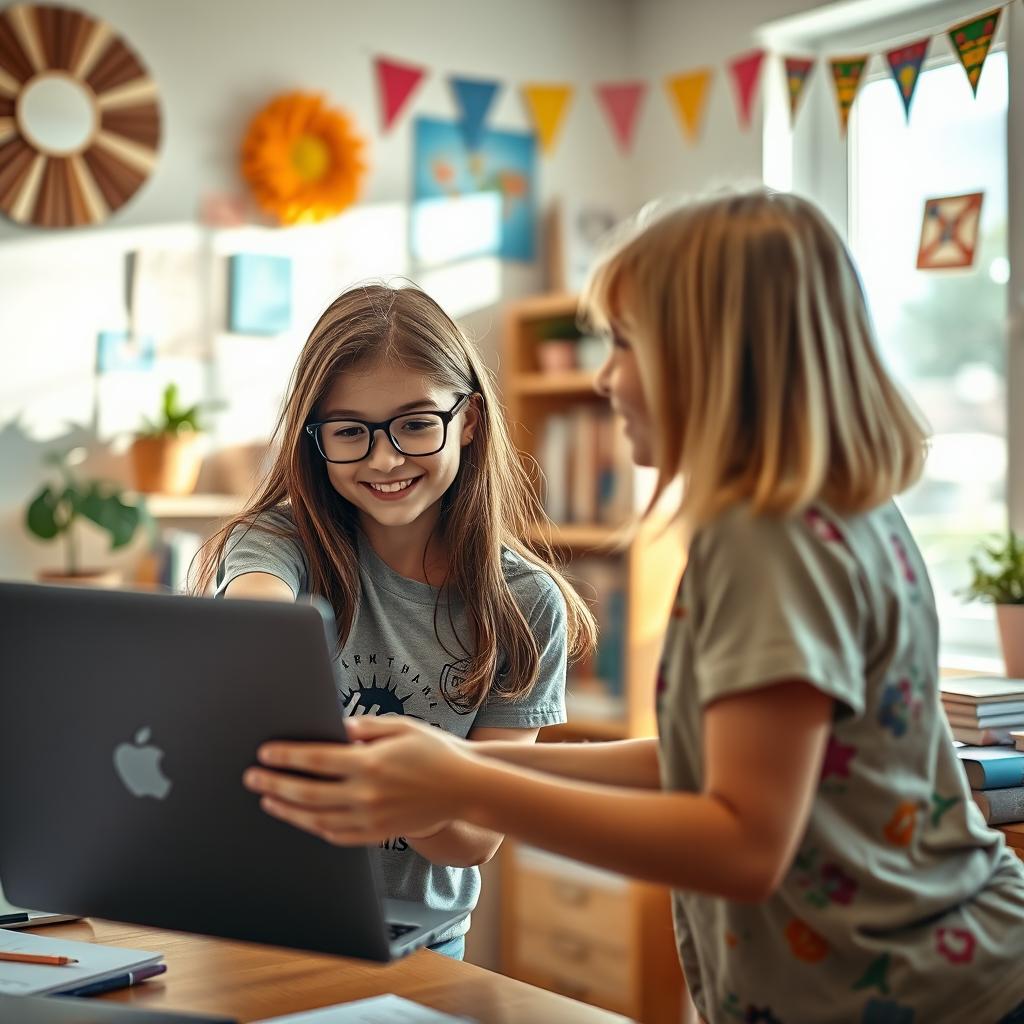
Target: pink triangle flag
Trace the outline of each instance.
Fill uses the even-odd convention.
[[[737,97],[740,124],[745,129],[750,127],[752,109],[759,81],[761,67],[765,54],[764,50],[758,49],[736,58],[730,62],[729,67]]]
[[[425,69],[417,66],[401,63],[381,57],[376,59],[376,70],[382,105],[383,131],[389,131],[398,115],[425,75]]]
[[[595,91],[609,121],[622,152],[628,152],[631,147],[638,113],[647,89],[647,83],[640,81],[600,84],[595,86]]]

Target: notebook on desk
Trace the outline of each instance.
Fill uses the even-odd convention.
[[[155,952],[60,939],[0,928],[0,951],[42,955],[73,957],[78,963],[61,966],[30,964],[0,960],[0,994],[16,996],[57,994],[154,964],[162,959],[162,955]]]

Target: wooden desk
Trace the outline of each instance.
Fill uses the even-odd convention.
[[[507,1024],[553,1022],[572,1024],[621,1024],[625,1018],[464,963],[424,950],[394,964],[384,965],[90,919],[33,930],[38,934],[80,941],[91,941],[161,952],[168,966],[167,975],[101,998],[112,1001],[133,1003],[141,1007],[223,1015],[247,1022],[391,992],[442,1011],[473,1018],[484,1024]]]
[[[1019,857],[1024,858],[1024,822],[999,826],[999,830],[1003,832],[1008,846],[1015,850]]]

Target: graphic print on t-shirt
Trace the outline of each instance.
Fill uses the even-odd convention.
[[[418,719],[436,727],[442,727],[433,712],[438,707],[433,686],[421,686],[421,675],[408,664],[382,653],[365,655],[345,653],[339,657],[338,663],[348,676],[348,687],[339,684],[339,703],[344,716],[400,714]]]

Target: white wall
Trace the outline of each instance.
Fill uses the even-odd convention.
[[[239,403],[218,419],[223,441],[239,442],[268,431],[294,355],[323,305],[342,287],[365,276],[409,274],[404,213],[411,190],[413,116],[455,117],[447,74],[494,77],[506,83],[488,119],[494,127],[522,130],[530,127],[517,87],[525,81],[565,80],[580,85],[555,152],[538,158],[538,189],[542,205],[567,192],[610,201],[630,192],[630,160],[620,155],[588,87],[594,80],[624,76],[631,69],[627,0],[522,0],[503,2],[380,0],[372,4],[318,0],[289,4],[260,0],[84,0],[79,7],[110,22],[139,53],[162,92],[163,136],[157,170],[132,199],[101,228],[46,232],[0,220],[0,577],[28,577],[59,560],[59,550],[28,537],[22,525],[25,501],[46,475],[41,454],[83,440],[91,453],[86,469],[122,477],[127,471],[122,451],[141,411],[153,409],[165,378],[178,380],[188,398],[211,397]],[[239,146],[249,119],[276,93],[295,89],[319,91],[354,114],[370,145],[371,170],[359,208],[321,229],[204,232],[195,223],[206,192],[246,193],[237,171]],[[286,252],[294,258],[297,309],[294,329],[281,339],[247,339],[223,333],[223,294],[208,287],[201,297],[189,352],[161,351],[156,374],[97,379],[93,371],[96,331],[124,327],[124,254],[139,247],[190,247],[213,268],[212,282],[223,277],[223,256],[234,247]],[[491,365],[497,362],[499,298],[538,290],[543,285],[541,261],[482,268],[483,277],[448,282],[447,298],[480,342]],[[430,73],[389,135],[381,136],[373,59],[380,54],[424,65]],[[94,560],[107,561],[102,535],[85,525],[86,545]],[[443,292],[446,282],[435,278],[423,284]]]

